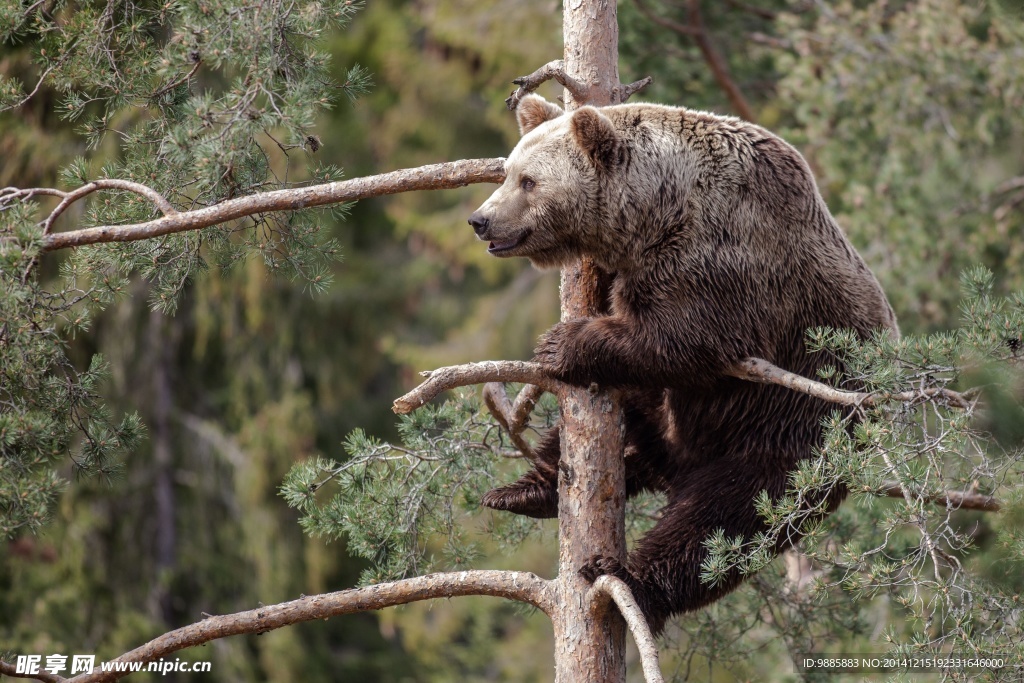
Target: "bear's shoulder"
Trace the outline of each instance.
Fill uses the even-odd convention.
[[[803,159],[795,149],[776,135],[757,125],[738,118],[700,110],[656,104],[632,103],[602,107],[599,111],[611,121],[614,127],[623,137],[639,147],[654,151],[682,147],[714,160],[723,161],[735,160],[747,164],[762,156],[795,159]]]

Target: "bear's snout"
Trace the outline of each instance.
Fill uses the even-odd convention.
[[[490,220],[478,210],[471,215],[468,222],[473,228],[477,236],[483,238],[490,224]]]

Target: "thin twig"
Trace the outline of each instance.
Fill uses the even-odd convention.
[[[596,579],[587,600],[593,602],[596,593],[609,596],[615,603],[630,629],[638,649],[645,680],[649,683],[664,683],[659,664],[659,655],[656,642],[642,611],[636,602],[629,588],[622,580],[610,575],[602,575]]]
[[[974,492],[967,492],[945,491],[945,492],[920,496],[921,500],[951,509],[964,509],[997,512],[1001,510],[1001,503],[996,497]],[[897,482],[887,482],[881,490],[887,497],[905,498],[909,491],[905,492]]]
[[[941,567],[937,545],[927,528],[926,519],[916,515],[913,522],[918,528],[927,551],[933,562],[933,571],[936,582],[941,585]],[[892,459],[884,448],[878,448],[878,453],[889,470],[895,475],[897,471]],[[908,501],[914,500],[909,490],[903,483],[897,482],[896,487],[899,491],[901,497]]]
[[[7,111],[19,108],[36,95],[46,78],[56,66],[59,66],[63,61],[63,59],[56,64],[51,65],[46,68],[38,80],[34,88],[27,96],[17,103],[4,107],[0,108],[0,112]]]
[[[167,92],[188,81],[197,71],[204,61],[202,59],[198,59],[190,71],[182,77],[158,90],[151,95],[151,99],[156,99]]]

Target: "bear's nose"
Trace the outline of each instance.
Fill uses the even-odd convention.
[[[468,222],[473,228],[477,236],[482,236],[486,231],[489,225],[489,219],[477,211],[472,214],[469,219]]]

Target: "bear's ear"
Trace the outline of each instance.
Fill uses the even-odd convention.
[[[593,107],[582,107],[573,113],[571,123],[571,130],[577,143],[595,165],[606,170],[610,169],[621,163],[624,157],[625,148],[610,120]]]
[[[525,135],[544,122],[557,118],[564,113],[562,109],[538,95],[530,94],[522,98],[517,107],[516,113],[521,135]]]

